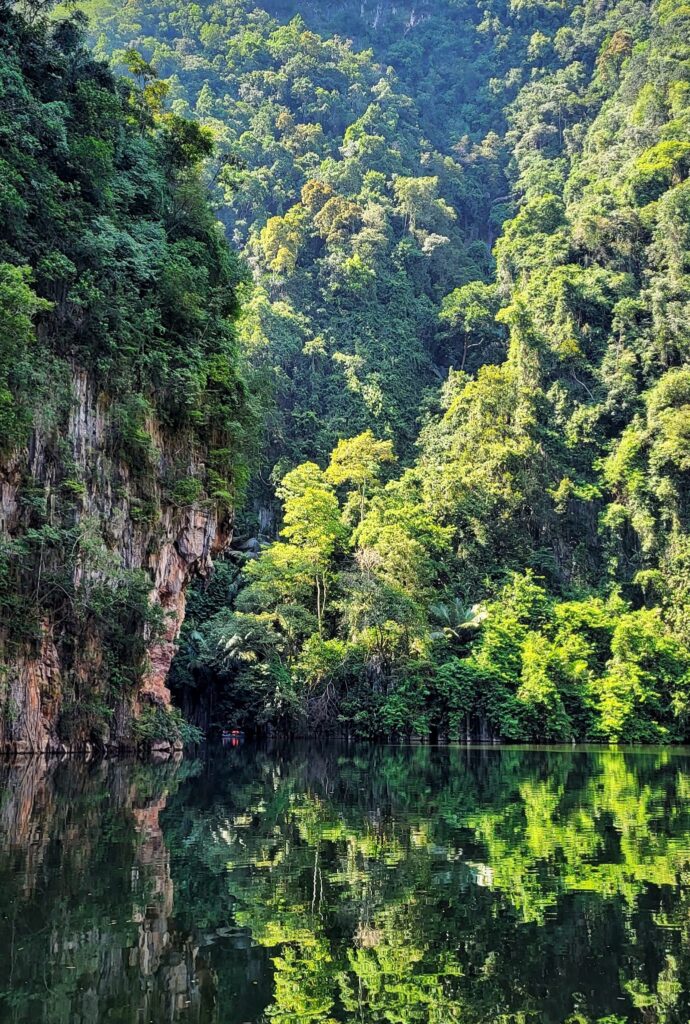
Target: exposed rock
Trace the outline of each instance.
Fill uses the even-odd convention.
[[[219,526],[216,516],[206,511],[191,509],[186,514],[173,539],[167,541],[150,561],[150,567],[154,572],[154,597],[166,612],[166,628],[164,638],[151,649],[151,668],[142,690],[142,695],[166,704],[171,700],[166,681],[171,662],[176,650],[175,642],[184,619],[186,600],[185,591],[190,578],[194,574],[205,574],[212,565],[212,557],[227,546],[230,537]]]
[[[128,463],[118,455],[113,440],[112,414],[105,396],[97,394],[86,372],[75,368],[72,381],[72,404],[57,454],[55,437],[36,426],[28,448],[0,465],[0,539],[20,537],[25,529],[21,490],[27,477],[42,490],[50,516],[56,505],[67,463],[74,495],[73,524],[89,542],[82,545],[86,555],[75,557],[72,580],[75,591],[106,577],[111,569],[145,570],[151,577],[151,599],[165,611],[164,635],[150,650],[150,666],[137,694],[128,694],[114,710],[110,732],[103,743],[111,749],[131,746],[132,721],[144,702],[165,706],[171,702],[166,680],[185,612],[185,590],[192,576],[209,572],[213,556],[225,549],[231,538],[231,523],[209,508],[175,506],[166,494],[165,482],[174,467],[179,473],[181,452],[185,452],[187,476],[203,476],[203,469],[181,437],[169,435],[154,421],[146,425],[154,446],[155,462],[144,479],[135,479]],[[105,681],[99,629],[97,623],[79,637],[78,645],[63,645],[60,622],[44,615],[39,624],[40,639],[8,647],[0,623],[0,749],[19,751],[64,751],[65,736],[59,734],[59,722],[70,681],[79,680],[98,694]],[[86,751],[95,738],[78,732],[68,738],[72,749]],[[107,567],[94,566],[90,553],[96,547],[109,562]],[[139,515],[143,500],[147,503],[148,515]]]

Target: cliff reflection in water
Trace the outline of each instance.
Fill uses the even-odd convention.
[[[190,934],[176,931],[171,922],[175,895],[169,857],[160,823],[160,814],[185,772],[176,765],[148,766],[108,763],[91,766],[75,760],[32,758],[0,768],[0,962],[0,1021],[45,1021],[51,1024],[94,1024],[103,1020],[140,1021],[211,1020],[206,1008],[213,1003],[213,984]]]
[[[0,1021],[64,1024],[175,1022],[214,1024],[334,1022],[560,1024],[687,1024],[690,1008],[690,759],[680,751],[381,748],[242,748],[198,762],[152,766],[33,760],[3,767],[0,782]]]

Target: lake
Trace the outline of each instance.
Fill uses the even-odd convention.
[[[205,759],[162,764],[35,759],[0,765],[0,1021],[39,1024],[144,1024],[150,1022],[325,1024],[332,1022],[562,1024],[685,1024],[690,1018],[690,752],[661,750],[243,745],[214,751]]]

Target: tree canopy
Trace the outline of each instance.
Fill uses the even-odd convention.
[[[11,365],[0,381],[0,412],[10,437],[31,417],[22,397],[32,385],[26,325],[67,289],[92,317],[84,358],[114,382],[121,436],[139,465],[151,457],[143,426],[151,403],[199,444],[213,437],[203,494],[232,506],[245,451],[259,449],[238,529],[244,541],[219,571],[229,586],[217,602],[195,598],[174,678],[187,704],[206,686],[217,688],[222,715],[268,726],[276,707],[300,729],[316,721],[375,735],[414,731],[528,738],[686,739],[687,645],[690,641],[688,460],[689,144],[688,12],[677,0],[564,4],[440,0],[434,5],[309,4],[294,0],[127,3],[87,0],[94,46],[128,77],[106,91],[109,103],[125,103],[128,146],[151,145],[164,167],[165,228],[128,231],[104,210],[87,253],[37,251],[32,262],[7,255],[8,326],[0,331]],[[48,121],[56,154],[66,138],[79,187],[92,203],[135,203],[151,168],[119,188],[111,168],[123,142],[104,133],[80,82],[82,132]],[[20,252],[28,202],[18,155],[6,178],[5,200]],[[109,268],[117,256],[139,283],[136,292],[115,281],[96,287],[88,272],[95,252]],[[222,226],[252,274],[243,278],[198,195],[202,167]],[[244,425],[245,378],[263,412],[252,438]],[[69,54],[75,19],[54,29],[56,45]],[[242,659],[226,659],[224,642],[242,635]],[[106,327],[115,315],[123,330],[114,345]],[[240,292],[238,336],[227,326]],[[99,198],[88,187],[97,175],[108,186]]]

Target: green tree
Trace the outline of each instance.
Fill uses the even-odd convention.
[[[345,539],[346,530],[342,521],[339,503],[324,473],[313,463],[305,463],[289,473],[282,480],[277,492],[284,502],[282,534],[310,565],[316,592],[316,612],[320,633],[323,628],[323,620],[326,609],[333,556],[337,548]]]
[[[336,486],[346,483],[354,485],[359,495],[359,503],[360,523],[364,516],[367,497],[378,480],[384,464],[394,462],[393,443],[389,440],[377,440],[369,429],[356,437],[339,441],[332,453],[325,475],[328,480]]]

